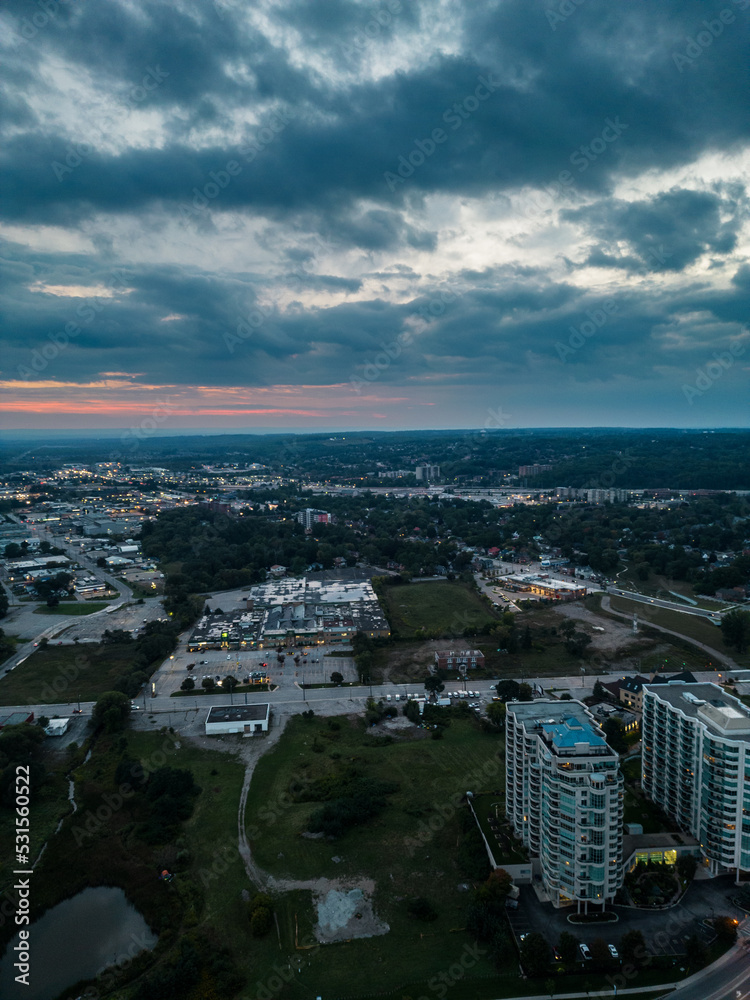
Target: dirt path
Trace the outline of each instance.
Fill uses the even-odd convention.
[[[285,727],[287,716],[278,718],[278,724],[272,728],[267,736],[259,740],[253,739],[244,740],[240,748],[240,756],[246,768],[238,805],[238,851],[242,859],[249,879],[260,889],[275,888],[273,877],[260,868],[254,860],[247,838],[245,826],[245,813],[249,788],[255,768],[261,756],[270,750],[279,739]]]

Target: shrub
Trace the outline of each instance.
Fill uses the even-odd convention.
[[[436,920],[438,916],[437,911],[429,900],[423,897],[416,897],[408,901],[407,906],[407,913],[416,919],[428,922]]]
[[[251,934],[255,937],[260,937],[266,934],[270,930],[272,922],[272,913],[267,907],[261,906],[254,911],[250,919],[250,924]]]

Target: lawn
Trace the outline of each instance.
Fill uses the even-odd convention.
[[[325,720],[293,718],[276,747],[258,763],[250,789],[245,823],[257,863],[277,877],[300,879],[320,878],[371,879],[375,882],[374,905],[376,915],[391,927],[385,935],[326,946],[309,952],[305,981],[310,995],[357,996],[377,982],[379,991],[398,990],[417,981],[425,993],[424,981],[458,961],[473,942],[462,929],[470,896],[458,887],[469,880],[458,864],[459,800],[468,787],[478,791],[502,787],[502,763],[498,758],[499,738],[480,731],[472,720],[453,719],[442,740],[429,739],[425,730],[414,730],[390,743],[367,734],[362,720],[339,720],[341,729],[331,730]],[[354,765],[369,777],[398,783],[383,812],[332,842],[300,837],[317,802],[292,803],[287,793],[291,782],[330,774],[343,762]],[[427,896],[438,911],[437,921],[423,924],[406,915],[405,897]],[[494,967],[483,955],[467,973],[467,980],[495,976]],[[310,893],[299,899],[299,927],[312,928]],[[306,995],[290,991],[289,997]]]
[[[49,607],[46,605],[41,605],[34,610],[33,614],[52,615],[75,616],[88,615],[100,611],[109,606],[107,602],[77,603],[62,603],[54,607]]]
[[[473,589],[463,584],[447,581],[436,581],[383,588],[383,600],[387,616],[394,636],[413,637],[420,628],[436,635],[461,635],[466,628],[480,628],[489,621],[496,621],[496,616]]]
[[[96,700],[101,693],[112,690],[115,682],[126,670],[131,661],[134,645],[87,644],[78,646],[49,646],[45,649],[38,649],[0,681],[0,705],[53,704]]]

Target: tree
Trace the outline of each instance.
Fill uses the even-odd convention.
[[[520,684],[513,680],[503,680],[498,683],[496,688],[498,697],[500,697],[503,703],[514,699],[518,699],[520,695]]]
[[[122,730],[131,710],[130,701],[127,695],[119,691],[110,691],[100,695],[95,704],[92,715],[92,720],[97,727],[103,726],[106,732],[110,733]]]
[[[506,707],[502,702],[492,702],[487,705],[486,712],[486,716],[497,729],[503,729],[505,721]]]
[[[683,855],[678,858],[676,864],[676,868],[679,875],[683,878],[688,881],[692,880],[696,872],[698,863],[696,857],[689,855]]]
[[[597,680],[594,685],[593,694],[596,699],[602,700],[608,697],[607,691],[600,680]]]
[[[745,653],[750,643],[750,612],[744,610],[736,609],[723,616],[721,623],[721,629],[724,640],[728,646],[736,648],[738,653]]]
[[[714,927],[719,938],[724,941],[733,943],[737,937],[738,921],[734,918],[727,916],[719,916],[714,919]]]
[[[691,971],[702,968],[706,961],[708,953],[705,943],[698,935],[691,935],[686,942],[685,949],[687,957],[687,962]]]
[[[531,687],[527,682],[522,682],[519,687],[519,697],[518,695],[520,701],[531,701],[533,696],[533,692]]]
[[[578,956],[578,939],[569,932],[563,931],[560,936],[558,943],[558,949],[563,961],[567,964],[571,964],[575,962]]]
[[[602,937],[596,937],[591,944],[591,952],[592,960],[599,966],[606,966],[610,964],[612,959],[608,947],[607,943]]]
[[[51,608],[58,606],[60,602],[59,596],[54,593],[50,593],[46,601],[46,605]]]
[[[437,674],[429,675],[424,679],[424,686],[426,691],[431,694],[437,694],[441,692],[445,689],[445,685],[441,679]]]
[[[619,754],[627,753],[628,748],[628,744],[625,736],[622,722],[616,718],[609,718],[603,723],[602,728],[608,743],[613,750]]]
[[[642,932],[638,930],[630,930],[625,933],[621,939],[619,951],[622,958],[625,963],[637,963],[637,960],[645,958],[646,954],[645,938]]]
[[[527,624],[524,629],[523,634],[521,640],[521,648],[524,650],[530,650],[532,647],[532,640],[531,631],[529,625]]]
[[[205,677],[202,681],[201,685],[208,694],[213,691],[216,685],[214,679],[210,677]]]
[[[238,685],[238,680],[233,676],[228,676],[224,679],[222,687],[232,693]]]
[[[255,937],[259,937],[265,935],[270,930],[272,923],[272,915],[271,910],[264,906],[260,906],[255,909],[250,919],[250,924],[251,934]]]
[[[331,675],[331,682],[337,686],[342,684],[344,679],[343,675],[339,671],[334,671]]]
[[[106,566],[106,557],[102,556],[97,558],[96,563],[97,567],[101,568],[105,568]]]
[[[188,677],[183,680],[180,686],[182,691],[192,691],[195,687],[195,681],[192,677]]]
[[[567,639],[565,646],[566,650],[573,656],[584,656],[588,647],[592,641],[591,637],[584,632],[574,631],[572,635]]]
[[[566,638],[570,638],[576,630],[575,623],[572,619],[566,618],[558,627],[561,634]]]
[[[427,922],[431,922],[437,919],[438,913],[432,903],[426,897],[416,897],[407,900],[407,913],[416,919]]]
[[[23,553],[21,547],[16,543],[10,543],[5,546],[4,553],[5,558],[13,559],[20,558]]]
[[[520,956],[521,962],[528,975],[535,977],[541,977],[548,971],[551,955],[550,949],[544,937],[539,932],[530,932],[521,943]]]

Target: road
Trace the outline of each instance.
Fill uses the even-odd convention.
[[[104,579],[119,595],[104,610],[80,617],[63,616],[55,617],[53,623],[42,629],[27,642],[17,647],[12,655],[0,668],[6,671],[18,665],[32,653],[42,638],[52,639],[64,632],[75,628],[78,633],[85,633],[96,620],[98,625],[103,617],[107,622],[107,627],[120,627],[115,609],[121,608],[132,599],[132,591],[119,580],[99,567],[78,549],[38,525],[27,525],[16,517],[11,515],[14,521],[37,534],[41,540],[48,540],[54,546],[62,548],[71,559],[87,569],[99,579]],[[8,624],[12,624],[12,616],[9,615]],[[32,605],[20,605],[23,609]]]
[[[689,978],[673,992],[668,993],[670,1000],[747,1000],[750,996],[750,958],[747,951],[749,943],[747,937],[740,937],[737,945],[728,952],[712,966]]]
[[[677,612],[707,619],[713,623],[719,625],[721,621],[721,612],[708,610],[696,607],[691,607],[681,603],[673,602],[658,598],[650,598],[636,592],[626,591],[610,585],[606,590],[611,595],[620,596],[636,602]]]

